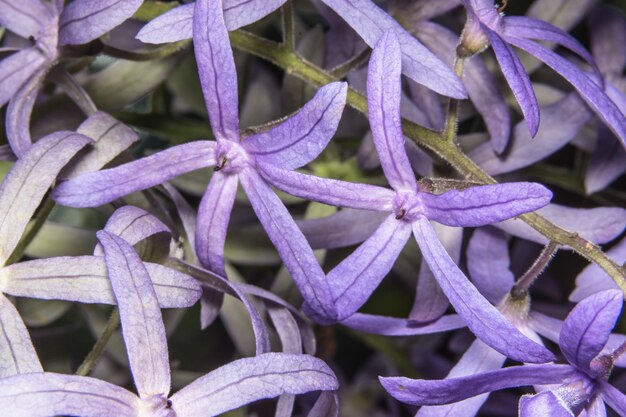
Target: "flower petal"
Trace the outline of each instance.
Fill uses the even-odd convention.
[[[623,301],[623,293],[618,290],[606,290],[593,295],[579,302],[564,321],[559,342],[560,347],[568,361],[582,370],[589,371],[590,362],[600,353],[607,342],[610,334],[621,312]]]
[[[267,398],[272,398],[285,393],[298,394],[320,390],[337,390],[338,383],[332,370],[321,360],[308,355],[298,355],[279,353],[268,353],[251,358],[238,359],[203,376],[176,393],[171,398],[174,410],[179,417],[192,417],[202,415],[217,415],[257,400]]]
[[[16,2],[13,0],[0,0],[0,25],[17,34],[24,38],[36,37],[42,28],[52,20],[53,16],[52,11],[40,0],[27,0]]]
[[[258,161],[288,170],[296,169],[308,163],[319,155],[327,145],[334,134],[340,120],[345,103],[347,91],[347,83],[331,83],[319,89],[315,96],[297,113],[269,131],[251,136],[243,142],[244,148],[254,155]]]
[[[545,348],[527,338],[516,328],[493,306],[485,299],[467,279],[450,258],[439,242],[437,236],[427,218],[421,217],[413,223],[413,231],[425,261],[427,262],[439,284],[458,314],[464,318],[468,327],[475,335],[489,346],[511,358],[523,362],[545,362],[553,360],[554,356]]]
[[[626,415],[626,395],[622,392],[605,381],[601,383],[602,397],[608,405],[620,415]]]
[[[207,109],[213,132],[218,140],[229,140],[238,142],[240,140],[238,112],[238,92],[236,72],[232,51],[224,19],[221,0],[197,0],[195,5],[193,26],[194,38],[194,49],[201,83]]]
[[[341,324],[350,328],[363,332],[387,336],[410,336],[437,333],[463,328],[467,325],[459,315],[445,315],[434,321],[428,324],[418,325],[409,320],[392,317],[379,316],[360,313],[356,313],[341,322]]]
[[[143,2],[142,0],[75,0],[65,6],[61,14],[59,29],[59,45],[74,44],[84,44],[100,37],[119,25],[132,16]]]
[[[82,135],[71,132],[60,131],[47,136],[41,139],[32,146],[26,154],[15,163],[0,186],[0,265],[4,264],[15,248],[33,214],[60,171],[67,162],[82,148],[91,140]]]
[[[46,61],[45,57],[37,47],[31,47],[16,52],[9,56],[0,60],[0,107],[7,103],[37,70],[43,67]],[[21,108],[24,104],[15,105]],[[19,100],[25,100],[23,97]]]
[[[27,329],[20,315],[14,306],[4,295],[0,294],[0,378],[21,374],[36,372],[44,372],[34,348]]]
[[[589,194],[602,190],[619,177],[626,171],[626,150],[608,129],[603,124],[598,127],[598,136],[594,150],[588,162],[585,174],[585,191]]]
[[[574,415],[571,411],[564,407],[564,405],[552,391],[545,391],[535,395],[524,395],[520,398],[519,409],[520,417],[548,416],[561,417],[574,417]]]
[[[102,205],[137,191],[146,189],[164,182],[179,175],[215,164],[215,142],[203,140],[176,146],[138,160],[113,168],[87,173],[58,185],[53,192],[54,199],[60,204],[72,207],[93,207]]]
[[[622,12],[604,5],[595,8],[589,19],[590,32],[591,50],[599,68],[604,75],[613,74],[621,74],[626,64],[626,20]]]
[[[106,231],[98,231],[97,236],[104,250],[107,272],[120,312],[122,331],[135,384],[140,396],[144,398],[154,395],[168,395],[170,388],[170,374],[169,359],[165,329],[160,309],[150,277],[142,262],[130,244],[119,237]]]

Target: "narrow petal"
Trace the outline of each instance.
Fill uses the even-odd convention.
[[[439,195],[424,193],[419,195],[424,206],[425,215],[430,219],[446,225],[453,226],[474,227],[493,223],[541,208],[548,204],[552,197],[552,193],[545,186],[535,183],[506,183],[473,187],[463,190],[451,190]]]
[[[179,417],[192,417],[202,415],[217,415],[260,399],[272,398],[285,393],[298,394],[320,390],[337,390],[338,383],[332,370],[321,360],[307,355],[298,355],[278,353],[269,353],[250,358],[240,359],[223,366],[191,383],[171,397],[173,408]]]
[[[535,136],[538,130],[540,117],[539,106],[529,78],[520,60],[510,46],[496,33],[483,25],[483,29],[488,36],[497,59],[508,84],[520,106],[529,129],[531,136]]]
[[[224,253],[224,245],[227,229],[235,199],[238,183],[238,176],[215,172],[212,177],[208,187],[202,198],[198,211],[195,240],[196,244],[195,248],[198,258],[203,266],[216,273],[225,276]]]
[[[4,295],[0,294],[0,378],[21,374],[36,372],[44,372],[34,348],[27,329],[19,313],[13,305]]]
[[[165,13],[152,20],[138,33],[137,38],[145,43],[153,43],[158,44],[178,41],[191,38],[194,8],[193,4],[184,4]],[[225,23],[228,30],[233,31],[261,19],[280,7],[287,0],[223,0],[223,6]]]
[[[452,403],[484,393],[509,388],[539,384],[552,384],[560,382],[576,373],[575,369],[567,365],[545,364],[547,365],[536,365],[516,366],[470,376],[438,380],[417,380],[401,377],[379,377],[381,384],[393,397],[402,402],[415,405],[438,405]]]
[[[0,291],[14,296],[74,301],[88,303],[116,304],[106,272],[106,265],[102,257],[90,256],[59,257],[33,260],[17,263],[0,269]],[[196,280],[185,274],[158,264],[143,263],[153,282],[160,306],[164,308],[174,308],[189,307],[196,303],[200,296],[201,290],[200,286]]]
[[[606,382],[602,382],[602,393],[602,397],[607,404],[620,415],[626,415],[626,395],[622,392],[608,383]]]
[[[365,41],[370,47],[374,46],[387,30],[393,30],[399,39],[402,51],[402,64],[404,73],[417,82],[441,94],[457,98],[466,98],[466,93],[462,83],[446,65],[420,43],[417,39],[407,32],[389,15],[369,0],[321,0],[325,4],[342,17]]]
[[[58,185],[53,192],[53,197],[60,204],[72,207],[93,207],[105,204],[123,196],[160,184],[172,178],[194,170],[215,165],[215,142],[209,141],[196,141],[173,147],[141,159],[113,168],[87,173]]]
[[[340,404],[339,403],[339,399],[336,391],[323,391],[320,395],[314,405],[310,411],[307,415],[307,417],[338,417]]]
[[[392,317],[379,316],[359,313],[356,313],[341,322],[341,324],[350,328],[363,332],[387,336],[410,336],[437,333],[445,332],[462,328],[466,326],[462,318],[457,315],[446,315],[441,317],[435,321],[428,324],[421,325],[417,325],[409,320]]]
[[[26,154],[15,163],[0,186],[0,264],[3,265],[9,257],[20,239],[30,219],[51,185],[53,184],[59,172],[68,161],[91,140],[82,135],[71,132],[60,131],[44,137],[34,144]]]
[[[623,294],[618,290],[606,290],[593,295],[579,302],[564,321],[559,342],[561,349],[569,362],[581,369],[588,371],[590,362],[600,353],[607,342],[610,334],[621,312],[623,301]]]
[[[363,305],[391,269],[400,252],[405,245],[411,233],[411,228],[409,223],[397,220],[392,214],[381,225],[374,234],[355,250],[351,255],[346,258],[328,273],[327,278],[332,290],[338,314],[337,320],[342,320],[352,315]]]
[[[143,2],[142,0],[75,0],[67,5],[63,10],[60,21],[59,34],[59,41],[60,45],[71,44],[84,44],[100,37],[119,25],[132,16]]]
[[[166,336],[159,305],[148,272],[130,244],[117,236],[105,231],[99,231],[97,237],[104,249],[107,271],[120,312],[122,331],[135,384],[140,396],[144,398],[154,395],[168,395],[170,388],[170,370]]]
[[[413,223],[413,231],[422,252],[423,258],[428,264],[442,289],[459,315],[465,319],[468,327],[475,335],[489,346],[511,358],[523,362],[545,362],[553,360],[554,356],[545,348],[527,338],[516,328],[493,306],[486,300],[466,278],[439,243],[438,238],[428,220],[422,217]]]
[[[575,415],[569,410],[565,406],[553,392],[549,391],[545,391],[535,395],[523,395],[520,399],[519,407],[520,417],[548,416],[561,417],[574,417]]]
[[[515,278],[510,269],[510,260],[508,246],[508,240],[504,232],[498,229],[491,227],[479,228],[475,230],[469,242],[467,250],[467,267],[473,282],[476,287],[492,304],[497,305],[513,286]]]
[[[58,415],[72,415],[84,417],[101,417],[105,416],[136,417],[139,413],[137,396],[126,390],[104,381],[93,378],[44,372],[17,375],[0,379],[0,399],[3,403],[3,412],[12,417],[46,417]]]
[[[527,11],[527,16],[547,21],[568,32],[578,23],[588,15],[590,11],[598,2],[598,0],[538,0],[533,2]]]
[[[194,38],[194,49],[205,102],[212,128],[218,140],[224,140],[239,141],[238,96],[236,71],[227,29],[225,25],[221,0],[198,0],[195,5],[193,26]]]
[[[589,194],[602,190],[622,175],[626,170],[626,150],[610,131],[606,126],[602,125],[598,127],[598,137],[595,148],[588,162],[585,174],[585,191]]]
[[[416,5],[412,7],[411,6],[412,20],[421,22],[432,19],[445,13],[459,6],[459,0],[440,0],[436,2],[424,1],[413,3]]]
[[[372,54],[368,70],[367,94],[368,100],[368,113],[374,141],[380,160],[385,175],[391,187],[397,190],[404,189],[417,190],[417,183],[406,153],[400,117],[401,82],[400,78],[401,70],[401,52],[397,37],[392,30],[385,32],[376,45]]]
[[[258,163],[257,168],[261,176],[271,184],[280,190],[296,196],[340,207],[382,211],[392,211],[391,203],[394,195],[393,191],[382,187],[366,184],[355,183],[303,174],[298,172],[285,170],[269,164]]]
[[[17,2],[13,0],[0,0],[0,26],[4,27],[24,38],[35,37],[39,34],[40,29],[52,20],[53,16],[52,11],[40,0],[26,0]]]
[[[328,282],[311,249],[289,213],[283,204],[256,171],[250,169],[240,174],[240,181],[250,201],[255,212],[273,243],[307,303],[317,312],[324,316],[334,318],[336,314],[331,292]]]
[[[339,123],[346,100],[347,88],[347,83],[331,83],[321,88],[316,94],[300,111],[269,131],[252,136],[243,141],[243,146],[256,157],[257,161],[277,166],[286,170],[292,170],[307,164],[318,156],[327,145],[334,134]]]
[[[7,103],[26,82],[38,69],[42,68],[46,60],[45,56],[35,47],[31,47],[14,53],[11,55],[0,60],[0,107]]]
[[[590,404],[586,406],[585,410],[587,414],[587,417],[607,417],[607,412],[605,404],[602,396],[597,396],[591,400]]]
[[[589,20],[591,44],[591,50],[599,68],[603,74],[621,74],[626,64],[626,20],[622,12],[604,5],[595,8]]]
[[[507,36],[506,41],[538,58],[562,76],[575,87],[583,99],[596,114],[615,134],[624,144],[626,139],[626,118],[619,109],[613,102],[591,78],[589,75],[581,70],[573,64],[540,44],[526,40]]]

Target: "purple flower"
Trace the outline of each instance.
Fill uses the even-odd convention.
[[[401,377],[380,377],[381,383],[390,394],[400,401],[416,405],[437,405],[455,402],[487,392],[518,386],[560,384],[533,395],[522,396],[520,403],[520,416],[527,417],[540,415],[563,416],[578,415],[583,409],[594,415],[605,415],[603,401],[621,415],[626,414],[626,396],[607,382],[615,361],[623,352],[622,346],[604,355],[603,351],[622,308],[623,294],[616,290],[606,290],[583,300],[573,309],[564,322],[560,335],[559,345],[567,361],[567,365],[555,364],[516,366],[473,375],[442,380],[413,380]]]
[[[575,52],[595,67],[593,59],[587,51],[573,38],[558,28],[548,23],[533,18],[517,16],[504,17],[499,11],[492,0],[463,0],[467,10],[468,19],[458,50],[462,56],[470,56],[485,49],[490,43],[508,83],[521,107],[532,135],[536,134],[539,127],[539,106],[530,81],[520,61],[510,45],[516,46],[536,57],[562,76],[573,85],[586,103],[622,141],[626,140],[626,118],[598,84],[597,75],[584,72],[567,60],[532,39],[554,42]]]
[[[529,183],[491,185],[435,195],[420,191],[406,155],[399,117],[401,51],[394,31],[388,31],[377,44],[371,58],[368,77],[368,105],[371,128],[383,170],[393,190],[372,186],[318,178],[284,170],[259,162],[262,175],[280,189],[296,195],[334,205],[388,212],[388,216],[373,234],[352,254],[329,272],[328,279],[336,305],[337,317],[329,316],[312,305],[306,306],[317,321],[328,322],[346,319],[359,309],[389,271],[412,232],[422,250],[422,254],[446,296],[474,333],[489,345],[511,357],[524,358],[539,362],[550,360],[551,354],[544,348],[530,341],[512,326],[492,305],[488,303],[468,281],[441,245],[428,219],[450,226],[475,226],[487,224],[541,207],[549,202],[552,194],[541,185]]]

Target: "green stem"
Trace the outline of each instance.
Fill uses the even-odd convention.
[[[5,266],[15,263],[21,259],[26,249],[38,233],[50,214],[55,205],[55,201],[47,197],[39,212],[34,222],[22,237],[11,255],[5,263]]]
[[[450,98],[449,102],[449,106],[447,119],[445,129],[442,135],[447,141],[452,142],[456,138],[458,123],[458,113],[460,102],[460,100],[454,98]],[[465,64],[465,59],[461,57],[456,56],[454,63],[454,71],[456,75],[460,78],[462,78],[464,70]]]
[[[120,49],[104,43],[102,51],[103,54],[117,58],[133,61],[147,61],[159,59],[167,57],[179,51],[189,44],[190,44],[191,40],[183,40],[147,51],[143,51],[139,52]]]
[[[92,349],[74,374],[81,376],[86,376],[89,374],[104,351],[107,344],[112,335],[119,326],[120,321],[119,308],[114,307],[110,317],[103,331]]]
[[[294,20],[294,15],[292,2],[289,0],[282,6],[282,13],[283,35],[283,44],[288,50],[294,51],[296,43],[295,37]]]
[[[550,262],[558,250],[558,245],[553,242],[549,242],[542,251],[539,256],[531,266],[515,284],[511,290],[511,296],[515,299],[521,300],[527,297],[529,288],[543,272]]]

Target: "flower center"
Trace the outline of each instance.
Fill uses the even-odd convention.
[[[393,211],[397,220],[403,220],[410,223],[414,221],[424,213],[423,206],[418,194],[412,191],[397,191],[392,202]]]
[[[252,161],[245,149],[237,143],[229,141],[219,141],[216,147],[215,154],[216,164],[214,168],[215,171],[220,171],[226,174],[236,174],[242,171],[246,166],[250,165]]]
[[[176,412],[172,408],[172,402],[163,395],[161,394],[157,394],[141,399],[139,414],[140,417],[177,417]]]

